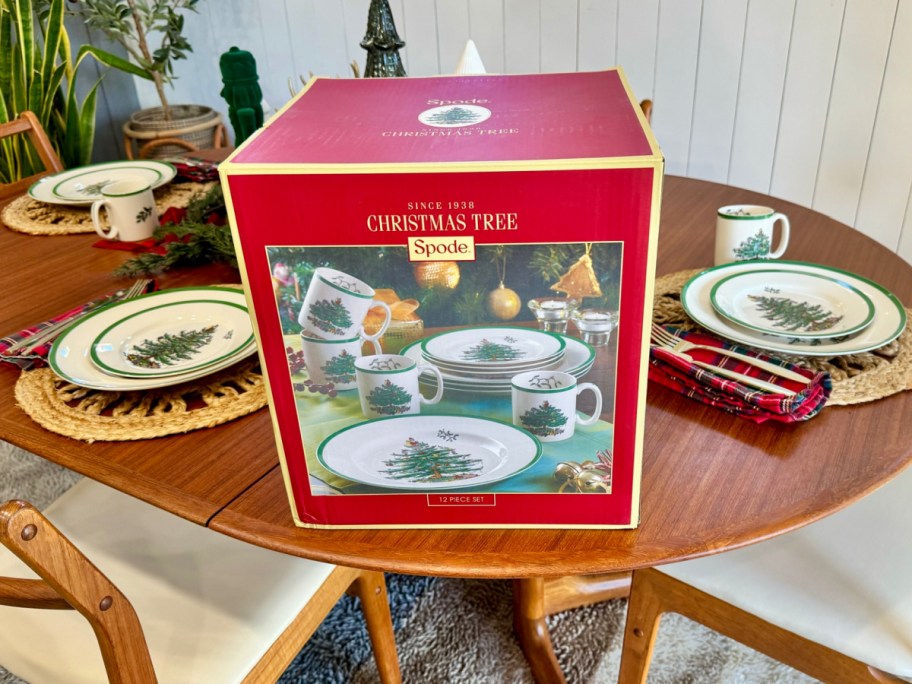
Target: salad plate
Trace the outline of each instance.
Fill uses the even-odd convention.
[[[137,179],[145,181],[154,189],[172,181],[176,174],[176,168],[169,163],[150,160],[130,160],[89,165],[66,170],[44,177],[29,187],[28,194],[34,199],[45,203],[76,206],[87,206],[102,198],[101,190],[107,185],[114,182],[129,179]]]
[[[555,334],[521,327],[476,327],[443,332],[421,341],[421,350],[427,360],[446,364],[451,367],[463,369],[477,367],[507,369],[524,368],[547,362],[564,351],[565,339]]]
[[[90,353],[93,362],[103,371],[117,375],[132,377],[162,377],[205,368],[234,357],[253,342],[252,324],[245,305],[201,298],[154,305],[127,315],[101,331],[92,343]]]
[[[819,273],[776,269],[757,269],[726,276],[713,285],[710,291],[710,300],[715,311],[740,326],[761,333],[804,339],[830,338],[853,334],[867,327],[874,319],[875,311],[873,303],[867,295],[843,279]]]
[[[326,469],[338,476],[362,484],[400,490],[421,491],[473,487],[494,483],[518,474],[530,467],[541,457],[542,449],[540,441],[526,431],[509,424],[487,419],[454,415],[409,415],[378,419],[356,424],[338,431],[326,438],[317,448],[317,458]]]
[[[768,351],[807,356],[835,356],[871,351],[891,342],[903,332],[907,322],[905,309],[896,297],[882,286],[861,276],[842,270],[808,263],[776,260],[775,262],[736,262],[711,268],[695,276],[682,287],[681,302],[686,314],[706,329],[733,341]],[[719,315],[713,307],[711,299],[712,288],[722,279],[733,274],[749,272],[763,267],[792,272],[814,273],[842,280],[862,293],[870,299],[875,309],[874,319],[868,326],[855,334],[828,338],[806,339],[760,333],[741,326]]]
[[[56,339],[48,355],[49,365],[58,376],[76,385],[98,390],[125,391],[153,389],[177,384],[202,377],[228,366],[256,352],[255,342],[240,350],[237,354],[222,361],[200,369],[162,377],[128,377],[109,374],[96,367],[91,358],[92,344],[101,331],[130,314],[151,306],[202,298],[246,306],[246,300],[243,291],[231,288],[209,287],[167,289],[105,307],[78,320]]]

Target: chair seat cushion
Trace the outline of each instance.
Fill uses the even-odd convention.
[[[661,567],[660,571],[774,624],[882,670],[904,678],[912,678],[912,467],[870,495],[829,517],[779,537],[739,550]]]
[[[240,681],[318,590],[335,566],[283,555],[240,542],[180,518],[103,485],[84,478],[43,512],[131,601],[142,624],[159,682],[215,683]],[[0,618],[7,627],[0,642],[0,664],[32,684],[44,682],[90,683],[107,682],[99,648],[88,622],[76,612],[0,607]],[[0,576],[34,577],[14,555],[0,546]]]

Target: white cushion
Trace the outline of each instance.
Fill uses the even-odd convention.
[[[221,535],[85,478],[43,512],[128,597],[140,618],[159,681],[215,684],[240,681],[322,585],[335,566],[271,552]],[[5,627],[0,642],[0,665],[33,684],[92,683],[107,682],[99,648],[88,622],[77,612],[0,607],[0,619]],[[24,577],[35,576],[12,553],[0,546],[0,575]]]
[[[877,491],[833,515],[782,536],[743,549],[661,567],[661,571],[767,621],[875,667],[903,678],[912,677],[912,466]]]

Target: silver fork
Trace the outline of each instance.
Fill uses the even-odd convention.
[[[680,355],[684,355],[688,350],[701,349],[738,359],[746,363],[776,376],[804,384],[809,384],[810,380],[806,377],[795,372],[772,363],[730,350],[712,346],[695,344],[677,337],[659,325],[652,324],[652,339],[660,346]]]
[[[83,312],[63,321],[52,324],[36,334],[23,339],[6,349],[5,354],[15,353],[26,355],[38,347],[55,338],[59,333],[84,316],[110,303],[128,300],[143,294],[150,281],[149,279],[141,279],[136,281],[127,289],[101,301],[96,305],[88,307]]]

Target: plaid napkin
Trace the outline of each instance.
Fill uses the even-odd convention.
[[[40,333],[49,326],[61,321],[74,320],[89,309],[95,309],[118,300],[120,290],[98,298],[62,313],[48,320],[35,324],[17,332],[8,335],[0,339],[0,361],[7,362],[18,366],[24,370],[34,368],[38,368],[47,365],[47,356],[56,337],[68,328],[60,328],[59,333],[35,349],[29,350],[27,345],[12,352],[6,351],[12,346],[21,341]],[[157,288],[153,280],[147,287],[145,293],[152,292]]]
[[[764,355],[703,333],[682,331],[666,326],[669,331],[692,343],[733,350],[787,368],[809,379],[809,384],[805,385],[773,375],[739,360],[708,350],[688,350],[687,354],[697,361],[717,366],[769,382],[799,393],[793,396],[758,390],[698,367],[670,351],[657,347],[651,347],[649,378],[677,392],[706,404],[718,407],[742,417],[759,423],[770,419],[788,423],[808,420],[818,413],[825,404],[833,386],[829,373],[817,373],[769,356]]]
[[[202,183],[219,180],[218,165],[217,163],[202,160],[188,159],[186,160],[170,160],[170,162],[175,168],[177,172],[175,178],[175,182],[195,182]]]

